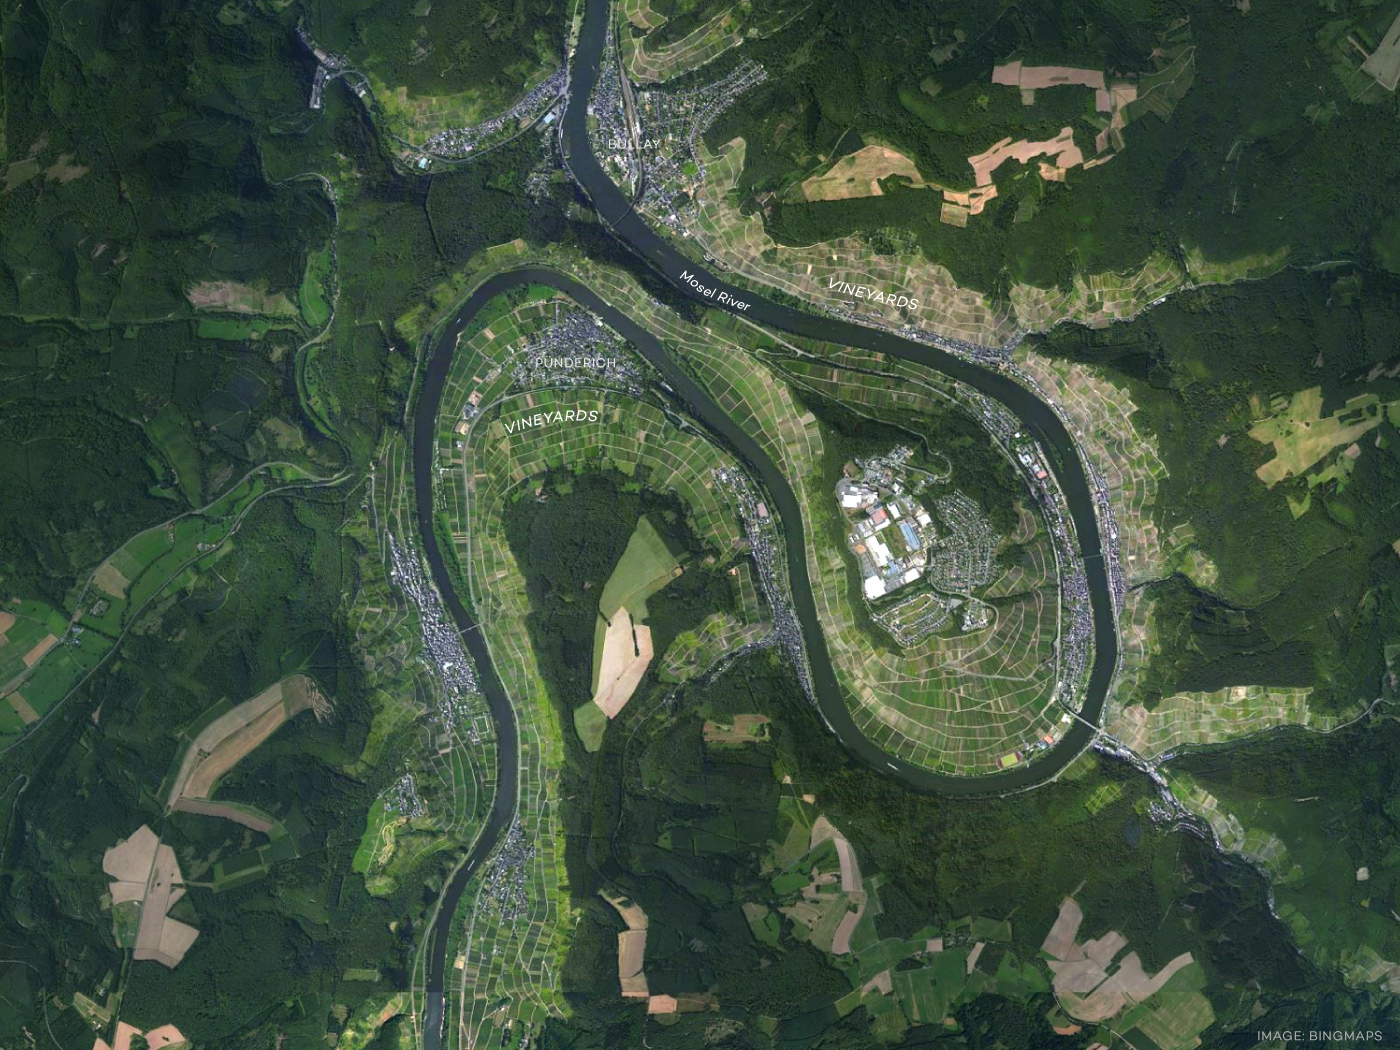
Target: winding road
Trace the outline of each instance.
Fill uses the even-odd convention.
[[[1075,524],[1087,573],[1092,612],[1095,652],[1081,717],[1048,753],[1009,771],[971,777],[935,773],[893,757],[866,738],[854,722],[842,694],[817,614],[807,573],[803,518],[790,484],[767,455],[676,362],[657,338],[584,286],[551,270],[524,269],[495,276],[475,290],[444,330],[429,360],[413,418],[413,464],[419,537],[435,582],[476,665],[497,732],[498,778],[491,811],[475,845],[444,891],[429,938],[423,1047],[436,1050],[442,1046],[445,978],[450,924],[463,890],[514,818],[518,796],[519,759],[518,730],[512,705],[496,674],[484,638],[453,585],[433,525],[433,503],[436,463],[436,423],[457,337],[486,301],[523,284],[545,284],[560,290],[594,312],[638,348],[701,423],[740,458],[766,488],[784,533],[790,586],[809,661],[818,708],[839,741],[856,758],[920,791],[969,796],[1010,793],[1049,781],[1091,742],[1117,664],[1117,633],[1092,493],[1071,436],[1058,416],[1034,394],[1008,377],[937,349],[887,332],[795,310],[728,284],[680,254],[639,217],[593,155],[587,136],[587,102],[596,81],[610,23],[610,0],[589,0],[573,67],[561,135],[567,167],[592,200],[600,216],[639,257],[678,290],[708,307],[723,308],[721,294],[748,305],[742,316],[783,331],[915,361],[964,382],[1006,405],[1046,450]],[[701,296],[682,273],[717,294]]]

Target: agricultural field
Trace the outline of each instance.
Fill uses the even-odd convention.
[[[315,682],[301,674],[275,683],[253,698],[237,704],[217,705],[204,715],[198,723],[182,731],[183,744],[178,766],[174,770],[166,796],[166,809],[223,816],[263,832],[270,830],[271,820],[254,813],[208,804],[221,780],[243,758],[279,729],[285,722],[306,710],[315,710],[319,718],[327,717],[331,709],[329,702],[318,693]]]
[[[333,484],[343,479],[317,479],[291,464],[277,464],[251,473],[213,504],[141,533],[104,560],[63,612],[32,601],[12,600],[8,616],[15,618],[3,634],[6,643],[0,646],[0,734],[17,737],[69,695],[92,672],[131,629],[143,612],[173,589],[187,591],[232,551],[234,534],[251,508],[267,496],[309,485]]]
[[[619,5],[620,38],[622,45],[622,60],[629,77],[637,84],[655,83],[683,75],[705,64],[742,42],[741,4],[721,8],[706,21],[678,39],[661,44],[659,30],[666,25],[667,19],[655,11],[648,0],[627,0]]]
[[[1033,515],[1020,545],[1021,566],[993,586],[995,618],[990,629],[970,634],[936,634],[906,650],[881,641],[856,616],[864,609],[846,562],[844,531],[836,519],[830,489],[842,466],[827,451],[833,436],[781,381],[754,367],[755,359],[738,345],[711,338],[709,346],[684,349],[689,365],[721,405],[755,436],[793,482],[809,526],[808,570],[839,678],[848,691],[857,723],[885,749],[929,768],[960,772],[985,771],[1060,728],[1061,710],[1052,702],[1054,676],[1052,654],[1059,618],[1058,582],[1050,545]],[[837,363],[787,364],[780,376],[878,418],[948,404],[948,393],[935,383],[920,388],[918,374],[887,380],[843,372]]]
[[[1345,479],[1360,451],[1358,440],[1385,420],[1395,426],[1400,425],[1400,400],[1383,404],[1376,394],[1362,394],[1350,399],[1335,413],[1324,415],[1322,390],[1319,386],[1298,392],[1288,399],[1277,397],[1266,407],[1257,398],[1251,401],[1252,416],[1257,420],[1248,435],[1261,444],[1272,445],[1275,455],[1256,470],[1256,475],[1270,488],[1287,478],[1308,475],[1309,490],[1330,481]],[[1310,470],[1340,448],[1340,453],[1322,470],[1309,474]]]
[[[642,516],[599,597],[597,627],[595,631],[592,678],[593,697],[590,702],[610,720],[616,717],[640,684],[654,655],[650,628],[642,626],[647,614],[646,599],[667,587],[684,571],[681,558],[646,516]],[[594,738],[600,726],[591,712],[575,711],[581,737],[587,740]]]
[[[922,178],[913,162],[897,151],[885,146],[871,145],[840,158],[823,173],[809,177],[801,185],[803,196],[809,201],[846,199],[882,195],[881,180],[894,176],[901,177],[914,189],[922,186]]]
[[[1073,1020],[1103,1024],[1131,1045],[1144,1038],[1163,1050],[1181,1050],[1199,1045],[1199,1035],[1215,1022],[1215,1014],[1205,993],[1207,975],[1188,951],[1177,956],[1149,975],[1136,951],[1114,961],[1130,942],[1116,929],[1079,943],[1084,913],[1074,898],[1066,898],[1042,948],[1060,1008]]]

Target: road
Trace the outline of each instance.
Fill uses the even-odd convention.
[[[547,284],[571,295],[634,343],[713,435],[737,454],[766,488],[784,532],[790,584],[821,713],[843,747],[875,769],[920,791],[969,796],[1006,793],[1030,788],[1053,778],[1091,742],[1117,663],[1117,635],[1092,493],[1071,437],[1057,415],[1035,395],[1006,376],[892,333],[793,310],[731,285],[681,255],[641,219],[602,169],[587,140],[586,109],[609,28],[609,0],[589,0],[571,75],[568,106],[560,129],[567,165],[606,223],[647,264],[685,295],[779,330],[916,361],[976,388],[1007,406],[1045,449],[1074,521],[1088,577],[1096,649],[1082,713],[1058,744],[1036,760],[1003,772],[969,778],[935,773],[890,756],[862,734],[853,721],[837,681],[808,581],[802,516],[791,486],[763,451],[678,364],[655,337],[581,285],[552,271],[528,269],[495,276],[474,292],[442,334],[430,360],[415,412],[413,460],[419,537],[435,581],[476,665],[498,736],[498,780],[492,809],[472,852],[444,892],[430,938],[423,1046],[428,1050],[441,1050],[448,929],[463,891],[513,819],[518,798],[519,756],[517,723],[480,631],[452,585],[433,526],[432,497],[436,466],[435,425],[457,335],[488,300],[523,283]]]

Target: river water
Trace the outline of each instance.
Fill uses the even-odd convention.
[[[452,584],[433,524],[433,488],[436,478],[436,425],[457,336],[489,299],[523,284],[545,284],[563,291],[600,316],[639,349],[710,433],[739,457],[766,489],[784,534],[790,585],[821,714],[842,745],[860,760],[920,791],[973,796],[1023,790],[1051,779],[1089,744],[1117,663],[1117,635],[1092,493],[1071,437],[1059,417],[1033,393],[1006,376],[940,350],[887,332],[795,310],[731,285],[681,255],[638,216],[592,154],[587,135],[586,110],[609,29],[609,0],[587,0],[585,21],[571,70],[568,104],[561,130],[567,165],[606,223],[655,272],[703,305],[728,308],[762,324],[797,335],[824,340],[918,362],[973,387],[1006,405],[1047,451],[1076,529],[1087,572],[1095,650],[1082,717],[1045,755],[1007,771],[970,777],[934,773],[889,755],[863,735],[854,722],[841,691],[819,621],[807,573],[803,521],[791,485],[765,453],[678,364],[655,337],[586,288],[554,271],[527,268],[493,277],[474,292],[444,330],[428,363],[414,415],[413,461],[417,518],[421,544],[433,577],[475,663],[497,732],[498,785],[487,821],[470,854],[445,889],[429,939],[424,1048],[438,1050],[441,1045],[448,930],[464,889],[514,819],[518,796],[519,740],[514,711],[495,671],[483,636]]]

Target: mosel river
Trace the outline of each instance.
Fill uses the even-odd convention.
[[[483,636],[453,586],[433,527],[432,497],[436,466],[435,430],[444,384],[459,333],[489,299],[526,283],[550,285],[576,299],[633,343],[712,434],[741,458],[767,491],[784,534],[791,593],[807,651],[817,703],[826,722],[846,749],[873,767],[919,790],[956,795],[984,795],[1023,790],[1052,778],[1090,742],[1117,663],[1117,635],[1092,494],[1071,436],[1055,413],[1035,395],[1006,376],[931,347],[886,332],[798,311],[731,285],[681,255],[639,218],[593,154],[587,136],[586,111],[609,29],[609,0],[587,0],[585,21],[571,70],[568,103],[561,129],[567,164],[603,219],[644,261],[682,292],[709,306],[729,309],[775,329],[919,362],[974,387],[1007,406],[1047,451],[1076,528],[1087,573],[1093,620],[1095,652],[1082,716],[1055,746],[1037,759],[1004,772],[965,777],[934,773],[893,757],[866,738],[853,721],[840,689],[816,612],[807,572],[803,521],[791,485],[753,439],[743,432],[678,364],[657,339],[583,286],[550,270],[524,269],[496,276],[477,289],[446,328],[429,361],[415,410],[413,458],[419,537],[435,581],[476,665],[498,736],[498,781],[490,815],[471,853],[445,891],[429,939],[424,1047],[430,1050],[441,1048],[448,930],[464,888],[514,818],[518,795],[519,759],[518,729],[511,703],[496,674]]]

